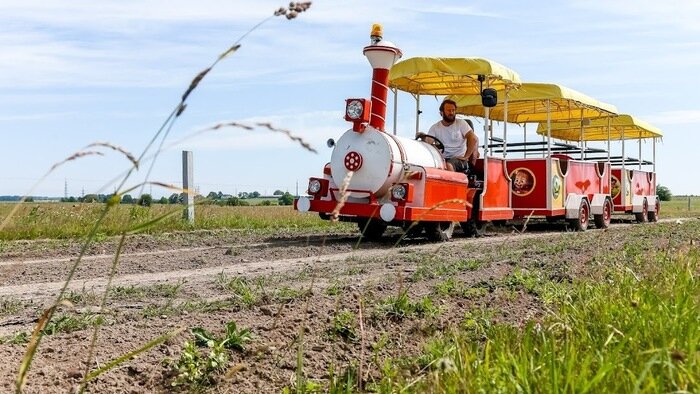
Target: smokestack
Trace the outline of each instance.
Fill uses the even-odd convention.
[[[371,114],[369,123],[373,127],[384,132],[387,102],[388,88],[389,70],[397,60],[401,58],[402,54],[401,50],[392,43],[383,39],[382,27],[378,24],[373,24],[370,37],[371,39],[371,44],[363,49],[363,53],[368,59],[373,70],[371,93]]]

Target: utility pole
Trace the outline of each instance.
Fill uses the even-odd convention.
[[[67,178],[64,178],[64,199],[68,200],[68,187]]]
[[[193,156],[192,151],[182,151],[183,187],[185,195],[184,203],[186,204],[186,208],[184,211],[184,217],[189,223],[194,224],[194,199],[195,193],[193,179]]]

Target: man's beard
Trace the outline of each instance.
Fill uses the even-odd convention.
[[[443,114],[442,118],[445,123],[452,123],[455,121],[456,115]]]

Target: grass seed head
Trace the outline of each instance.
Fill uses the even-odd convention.
[[[349,171],[346,175],[340,187],[339,192],[340,196],[339,200],[331,214],[331,221],[337,222],[339,215],[340,211],[349,197],[349,193],[347,191],[351,180],[354,173],[353,171]]]

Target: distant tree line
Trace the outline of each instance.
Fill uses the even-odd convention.
[[[267,198],[257,191],[247,192],[239,192],[237,196],[226,194],[221,191],[216,192],[212,191],[206,197],[205,203],[220,205],[235,206],[244,206],[253,205],[247,199]],[[269,199],[261,200],[257,205],[269,206],[272,205],[292,205],[294,198],[295,197],[288,192],[284,192],[280,190],[275,190],[272,197],[276,197],[276,201]]]
[[[206,197],[199,195],[195,196],[195,202],[206,204],[214,204],[224,206],[245,206],[252,205],[247,199],[264,198],[258,191],[248,192],[242,192],[235,196],[221,192],[215,192],[211,191]],[[153,204],[182,204],[185,200],[185,193],[174,193],[167,197],[164,196],[159,199],[155,199],[149,194],[143,194],[139,197],[135,197],[129,194],[121,195],[120,204],[132,204],[149,207]],[[88,194],[81,197],[69,197],[60,199],[61,202],[78,203],[105,203],[113,198],[114,194]],[[284,192],[280,190],[276,190],[273,195],[277,200],[267,199],[259,202],[257,205],[269,206],[270,205],[292,205],[294,196],[288,192]],[[19,201],[21,196],[0,196],[0,201]],[[2,197],[13,197],[10,199],[2,199]]]
[[[121,196],[120,201],[121,204],[135,204],[143,206],[150,206],[155,203],[162,204],[167,204],[171,203],[169,198],[163,197],[159,199],[154,199],[150,194],[146,193],[135,199],[132,195],[128,194]],[[86,194],[85,196],[79,197],[73,197],[61,198],[59,201],[73,203],[77,202],[88,203],[105,203],[113,198],[114,194]],[[177,194],[174,194],[175,198],[174,203],[177,203],[179,198]]]

